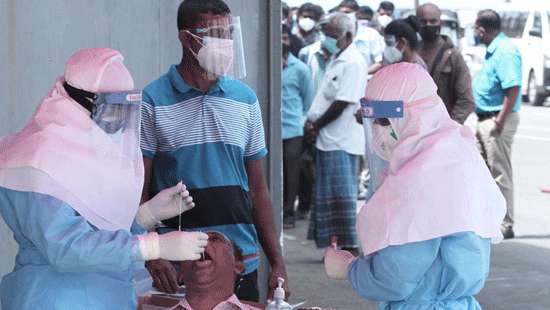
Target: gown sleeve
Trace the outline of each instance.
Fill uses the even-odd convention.
[[[390,246],[375,253],[368,256],[364,256],[357,259],[352,262],[348,270],[348,278],[355,290],[363,297],[370,300],[383,301],[398,301],[406,299],[414,290],[426,272],[431,266],[435,260],[441,243],[441,238],[395,246]]]
[[[64,272],[98,272],[119,271],[127,269],[134,263],[140,259],[138,238],[126,230],[110,231],[96,229],[67,204],[51,196],[29,192],[17,192],[13,202],[16,204],[15,215],[22,234],[31,241],[38,250],[57,271]],[[140,229],[139,225],[136,229]]]

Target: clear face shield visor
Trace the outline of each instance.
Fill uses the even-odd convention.
[[[366,150],[366,159],[370,177],[368,181],[367,189],[366,202],[370,199],[374,193],[382,183],[387,173],[389,163],[388,158],[382,158],[381,144],[383,148],[385,135],[391,139],[395,133],[392,128],[391,123],[389,119],[402,118],[403,114],[404,105],[403,101],[374,101],[363,98],[361,101],[361,111],[365,136]],[[397,141],[397,136],[394,135],[395,141]]]
[[[191,52],[205,71],[208,79],[212,80],[221,77],[230,77],[236,79],[242,79],[246,77],[246,70],[240,17],[236,16],[223,16],[215,19],[207,20],[205,27],[187,30],[200,46],[198,51],[191,50]]]
[[[104,151],[110,154],[118,154],[124,158],[135,157],[139,152],[140,126],[141,116],[140,112],[141,96],[141,91],[138,90],[134,91],[129,91],[106,93],[98,93],[93,105],[91,117],[95,124],[103,130],[110,139],[110,143],[109,149]]]

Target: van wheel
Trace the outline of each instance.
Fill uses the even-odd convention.
[[[529,78],[528,82],[527,91],[528,101],[534,106],[541,106],[543,105],[545,100],[546,100],[546,96],[545,95],[538,92],[537,89],[535,76],[533,71],[532,70],[529,74]]]

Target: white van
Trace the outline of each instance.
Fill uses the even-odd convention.
[[[540,1],[534,2],[523,1],[500,6],[496,9],[500,14],[502,22],[502,31],[508,35],[518,47],[522,55],[523,74],[522,93],[524,101],[529,102],[534,105],[542,105],[546,99],[550,94],[550,5]]]

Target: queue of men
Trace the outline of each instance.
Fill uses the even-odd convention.
[[[390,1],[382,1],[376,11],[353,0],[344,0],[337,7],[326,13],[316,4],[306,3],[294,10],[283,4],[283,36],[288,37],[288,43],[283,42],[284,50],[296,51],[299,43],[303,46],[295,56],[306,65],[309,72],[300,72],[301,76],[310,75],[312,80],[300,82],[310,91],[301,95],[288,87],[297,79],[286,68],[283,77],[283,124],[289,109],[296,109],[295,105],[301,103],[303,127],[303,143],[295,149],[285,148],[284,153],[294,155],[285,157],[285,168],[284,177],[285,186],[284,229],[294,228],[297,220],[309,219],[309,238],[316,241],[317,246],[324,247],[336,240],[341,247],[357,252],[355,228],[356,200],[363,197],[368,179],[368,172],[361,173],[364,139],[361,127],[354,124],[350,111],[359,109],[359,101],[370,77],[386,65],[402,61],[418,63],[428,71],[438,87],[437,93],[442,99],[451,118],[462,125],[473,112],[479,117],[477,133],[480,151],[507,201],[508,211],[501,228],[505,238],[513,238],[513,181],[510,155],[514,136],[518,123],[519,96],[521,84],[521,55],[502,31],[499,14],[491,10],[480,11],[476,23],[476,35],[487,48],[486,64],[474,81],[460,51],[449,37],[441,34],[441,9],[431,2],[418,6],[415,16],[403,20],[394,16],[395,7]]]

